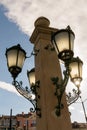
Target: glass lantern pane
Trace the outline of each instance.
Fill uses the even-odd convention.
[[[78,66],[76,62],[72,62],[74,63],[71,63],[69,67],[70,67],[70,74],[72,80],[73,78],[78,77],[79,73],[78,72]]]
[[[83,62],[77,57],[78,58],[74,58],[70,64],[69,66],[70,68],[70,73],[71,81],[78,87],[79,87],[82,80],[82,68]]]
[[[29,73],[30,81],[30,85],[35,84],[35,73],[34,72],[30,74]]]
[[[83,63],[79,63],[79,71],[80,75],[79,73],[80,77],[82,77],[82,67]]]
[[[27,71],[27,75],[29,80],[30,86],[35,85],[35,71],[34,67],[31,71]]]
[[[22,68],[24,63],[25,57],[25,53],[23,51],[19,51],[18,54],[18,59],[17,66],[21,68]]]
[[[59,52],[58,48],[55,43],[54,40],[52,42],[54,47],[57,54],[57,56]]]
[[[73,78],[73,83],[78,87],[80,87],[81,79],[79,78],[75,78],[74,80]]]
[[[72,33],[70,33],[70,38],[69,36],[69,32],[65,31],[66,32],[61,32],[56,35],[55,34],[55,39],[59,52],[61,52],[67,50],[72,50],[73,52],[74,38],[74,37]],[[70,40],[70,41],[69,42],[69,40]]]
[[[11,50],[7,52],[8,67],[9,67],[9,68],[13,66],[16,66],[17,54],[17,50]]]
[[[58,33],[56,36],[55,34],[55,39],[59,52],[61,52],[65,50],[68,50],[69,48],[69,44],[68,33],[66,32],[61,32],[62,33]]]
[[[71,43],[70,46],[71,44],[71,49],[73,52],[74,46],[74,40],[75,38],[73,34],[71,32],[70,37],[71,42],[70,40]]]

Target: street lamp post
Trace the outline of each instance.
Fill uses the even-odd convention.
[[[12,130],[12,108],[10,111],[10,118],[9,129]]]
[[[84,103],[82,100],[82,99],[81,95],[80,98],[82,105],[83,110],[86,122],[87,124],[87,117],[85,108]]]
[[[22,88],[22,84],[17,81],[16,82],[16,78],[21,71],[22,71],[22,67],[25,59],[27,58],[26,53],[21,47],[20,45],[14,46],[6,50],[6,54],[8,69],[11,74],[13,78],[13,83],[16,88],[20,94],[21,94],[26,98],[33,104],[35,109],[31,111],[35,110],[37,115],[37,129],[40,130],[55,130],[53,129],[58,130],[58,128],[62,130],[71,130],[71,128],[68,109],[64,92],[65,94],[65,89],[68,82],[69,77],[70,77],[72,82],[79,88],[79,85],[82,79],[82,62],[78,57],[74,58],[74,54],[73,49],[75,36],[69,25],[66,29],[63,29],[60,30],[49,27],[50,22],[47,18],[41,17],[36,20],[35,24],[35,28],[30,38],[30,42],[34,43],[34,51],[37,51],[37,55],[35,55],[35,68],[30,71],[27,71],[27,74],[31,88],[30,90],[26,89],[26,90]],[[64,79],[62,78],[61,73],[60,64],[59,60],[61,60],[65,66],[64,75]],[[31,99],[31,95],[30,97],[29,94],[35,94],[35,99]],[[60,117],[62,118],[57,118]]]

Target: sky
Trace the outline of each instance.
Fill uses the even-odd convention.
[[[53,27],[61,29],[62,28],[66,28],[68,24],[71,27],[75,34],[74,50],[75,56],[79,56],[83,62],[84,63],[83,68],[83,78],[80,89],[81,89],[81,96],[84,103],[85,109],[86,111],[87,109],[87,101],[86,103],[87,95],[87,66],[87,36],[86,38],[87,32],[87,0],[78,0],[80,1],[72,0],[53,0],[31,0],[4,0],[0,0],[0,60],[0,90],[0,115],[5,114],[3,115],[11,113],[10,112],[11,107],[14,115],[15,114],[25,112],[25,113],[29,112],[29,107],[30,109],[31,105],[28,101],[18,94],[18,93],[15,89],[11,84],[12,82],[12,78],[9,72],[8,71],[5,54],[6,50],[6,48],[8,48],[14,45],[20,44],[25,51],[27,52],[27,56],[30,56],[31,52],[32,52],[33,46],[30,42],[29,39],[34,29],[34,23],[37,18],[41,16],[47,17],[50,21],[50,26]],[[71,121],[84,122],[85,122],[85,120],[82,105],[80,100],[77,101],[77,102],[73,104],[69,107],[69,111],[71,112]],[[28,68],[29,71],[34,65],[34,60],[33,55],[31,58],[26,60],[21,74],[18,77],[18,81],[23,80],[23,83],[24,87],[29,85],[26,74]],[[70,81],[67,86],[67,92],[70,91],[72,92],[72,88],[74,88],[74,86]]]

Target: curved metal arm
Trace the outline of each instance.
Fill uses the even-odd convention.
[[[63,78],[60,82],[59,79],[60,78],[56,77],[51,78],[52,81],[56,88],[55,91],[55,96],[57,97],[58,105],[56,107],[56,115],[59,116],[60,116],[61,112],[61,109],[64,107],[62,103],[61,104],[62,97],[66,87],[69,77],[70,69],[69,71],[69,66],[68,65],[64,67],[66,67],[66,70],[62,73],[64,73],[64,80]]]
[[[39,50],[38,50],[34,47],[32,52],[31,52],[30,56],[26,56],[26,58],[31,58],[32,55],[36,55],[36,57],[39,52]]]
[[[77,101],[80,96],[81,91],[79,89],[77,90],[73,89],[73,91],[72,89],[73,95],[70,91],[67,95],[66,93],[66,98],[68,106],[69,106],[75,102]]]
[[[13,84],[18,92],[29,101],[32,103],[33,107],[34,108],[30,108],[30,112],[35,112],[36,110],[36,114],[40,117],[41,117],[41,109],[38,107],[37,102],[37,100],[41,97],[39,96],[37,90],[38,92],[39,84],[41,82],[37,81],[35,85],[32,85],[30,90],[29,91],[28,87],[23,88],[22,85],[22,81],[18,82],[19,81],[14,80],[12,84]],[[35,94],[35,99],[32,98],[32,94]]]
[[[35,112],[36,106],[36,100],[34,99],[32,99],[32,91],[22,87],[22,81],[19,82],[14,80],[12,84],[13,84],[18,92],[29,101],[31,102],[34,108],[30,108],[30,112]]]

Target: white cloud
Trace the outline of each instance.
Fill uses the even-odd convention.
[[[17,23],[24,32],[31,33],[33,29],[33,26],[35,19],[41,16],[44,16],[50,19],[51,21],[51,25],[55,26],[56,27],[64,26],[68,24],[72,25],[74,29],[78,31],[78,33],[82,33],[83,32],[85,28],[82,27],[85,27],[87,18],[86,13],[86,5],[87,1],[85,0],[79,0],[79,3],[77,0],[77,5],[75,0],[69,1],[70,0],[65,0],[57,1],[59,0],[54,0],[54,2],[51,0],[50,1],[44,0],[39,0],[41,1],[35,0],[16,0],[0,0],[0,3],[6,7],[7,9],[6,14],[8,18]],[[78,30],[80,29],[81,31]]]
[[[17,24],[21,30],[29,35],[31,34],[34,28],[34,23],[37,18],[41,16],[45,16],[46,17],[50,20],[51,24],[51,26],[58,28],[64,28],[69,24],[72,28],[76,35],[75,44],[75,55],[79,55],[82,59],[83,60],[85,61],[86,55],[86,51],[87,43],[86,45],[87,39],[86,35],[87,33],[87,10],[86,6],[87,4],[87,0],[80,0],[76,2],[76,0],[71,0],[73,1],[68,0],[64,0],[58,1],[59,0],[54,0],[54,3],[53,0],[39,0],[41,1],[35,0],[15,0],[0,0],[0,4],[4,5],[5,9],[6,7],[5,15],[11,20]]]
[[[12,92],[18,95],[19,97],[20,95],[17,91],[14,86],[8,83],[2,82],[0,80],[0,88],[3,89],[8,90],[6,91]]]
[[[5,15],[9,18],[7,19],[11,20],[16,23],[23,32],[29,35],[31,35],[32,32],[34,28],[34,23],[37,18],[41,16],[45,16],[46,17],[50,20],[51,24],[50,26],[58,28],[64,28],[69,24],[72,28],[72,29],[75,33],[76,37],[75,42],[75,53],[76,57],[78,54],[79,56],[83,61],[84,63],[83,76],[83,81],[85,77],[86,79],[87,66],[86,68],[87,64],[86,62],[87,56],[86,58],[87,52],[86,50],[87,46],[87,25],[87,9],[86,4],[87,6],[87,0],[80,0],[76,2],[76,0],[71,0],[73,1],[67,0],[46,0],[25,0],[0,0],[0,4],[4,6],[6,10],[5,11]]]

